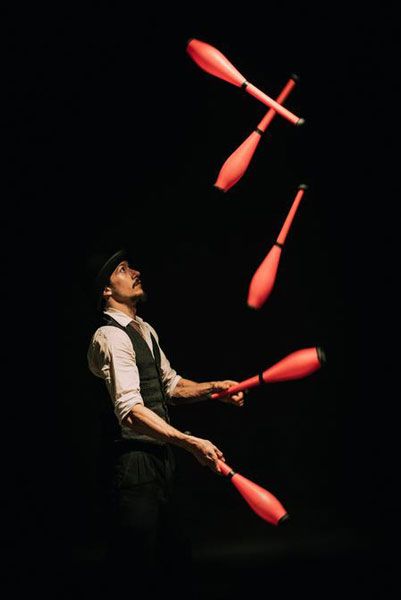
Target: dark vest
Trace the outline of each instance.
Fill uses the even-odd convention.
[[[151,334],[154,357],[152,354],[147,343],[137,331],[131,325],[122,326],[109,315],[104,315],[104,325],[113,326],[117,327],[125,331],[132,343],[135,354],[137,367],[139,372],[140,382],[140,390],[145,406],[154,412],[166,422],[170,423],[166,402],[167,400],[162,381],[160,349],[153,335]],[[131,430],[130,436],[138,440],[156,442],[154,438]]]

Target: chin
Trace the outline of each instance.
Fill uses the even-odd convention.
[[[146,302],[147,298],[147,294],[143,291],[135,297],[135,301],[138,303],[139,302]]]

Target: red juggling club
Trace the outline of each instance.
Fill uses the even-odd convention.
[[[264,133],[276,114],[275,110],[271,108],[256,128],[238,148],[227,158],[220,171],[214,186],[222,191],[226,192],[238,182],[244,174],[247,169],[255,151],[261,139],[262,134]],[[279,95],[276,100],[279,104],[283,103],[290,93],[295,85],[298,77],[293,74]]]
[[[298,191],[288,214],[277,239],[273,246],[254,274],[251,281],[248,292],[247,304],[251,308],[256,309],[260,309],[267,299],[272,291],[276,278],[279,263],[283,246],[289,230],[307,186],[304,184],[298,185]]]
[[[279,525],[288,520],[289,516],[287,512],[275,496],[262,487],[239,474],[234,472],[225,462],[218,460],[219,467],[223,475],[229,477],[236,488],[256,514],[266,521],[274,525]]]
[[[198,66],[210,74],[220,78],[236,86],[244,88],[246,92],[253,96],[285,118],[295,125],[302,125],[305,120],[300,118],[285,108],[280,104],[262,92],[252,84],[246,81],[246,79],[222,53],[214,47],[206,43],[196,39],[191,39],[187,45],[187,52]]]
[[[303,378],[318,370],[326,361],[325,352],[319,347],[312,347],[296,351],[290,354],[271,367],[265,370],[261,373],[232,386],[226,390],[211,394],[211,399],[219,399],[231,394],[246,390],[255,387],[264,383],[273,383],[290,380]]]

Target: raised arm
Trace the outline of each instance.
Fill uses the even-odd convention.
[[[147,324],[151,332],[158,342],[161,356],[161,367],[163,382],[167,395],[170,399],[170,404],[177,405],[188,404],[211,399],[210,394],[225,390],[237,383],[236,381],[228,380],[198,383],[178,376],[176,371],[172,368],[168,359],[160,346],[157,333],[154,328]],[[239,406],[243,406],[244,402],[244,396],[243,391],[220,399],[222,402],[229,403]]]

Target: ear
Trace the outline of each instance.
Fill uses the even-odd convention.
[[[102,297],[105,299],[109,298],[112,294],[112,290],[111,287],[107,286],[106,285],[102,293]]]

